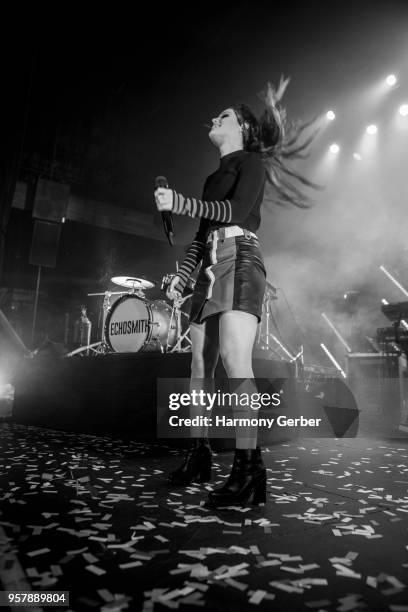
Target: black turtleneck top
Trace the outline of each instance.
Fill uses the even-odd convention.
[[[230,225],[237,225],[255,233],[260,224],[260,209],[263,199],[266,176],[264,167],[259,154],[239,150],[221,157],[219,168],[206,179],[204,186],[202,201],[195,198],[187,198],[173,190],[173,212],[201,219],[198,231],[178,272],[181,280],[177,287],[178,291],[183,291],[188,279],[203,257],[205,246],[209,232],[215,229]]]

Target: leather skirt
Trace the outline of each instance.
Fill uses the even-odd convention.
[[[258,239],[254,237],[237,236],[223,239],[213,239],[207,243],[201,269],[197,279],[191,303],[190,322],[201,323],[210,316],[232,310],[247,312],[256,316],[259,323],[262,315],[262,306],[266,282],[266,273]]]

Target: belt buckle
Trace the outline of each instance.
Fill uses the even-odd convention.
[[[222,227],[217,230],[218,233],[218,237],[221,242],[224,242],[225,240],[225,236],[226,232],[224,227]]]
[[[250,240],[251,238],[251,232],[247,229],[243,229],[243,232],[245,239]]]

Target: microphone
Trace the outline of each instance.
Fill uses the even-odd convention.
[[[174,244],[174,229],[173,216],[170,211],[163,211],[161,212],[163,227],[169,243],[172,247]],[[157,176],[155,180],[155,189],[160,188],[168,188],[168,182],[166,177],[162,176]]]

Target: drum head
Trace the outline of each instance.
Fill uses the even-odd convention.
[[[150,308],[147,302],[136,296],[132,295],[126,295],[118,300],[112,307],[107,316],[105,327],[105,338],[108,344],[114,352],[122,353],[129,352],[138,352],[142,350],[149,339],[151,331],[151,321]]]

